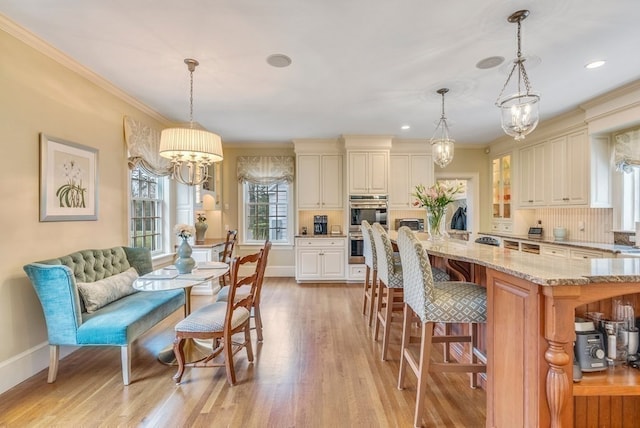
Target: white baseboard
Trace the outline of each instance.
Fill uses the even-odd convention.
[[[3,393],[44,369],[48,370],[49,362],[49,346],[48,342],[44,342],[4,361],[0,363],[0,394]],[[79,347],[65,346],[61,346],[60,351],[60,360],[73,352]]]

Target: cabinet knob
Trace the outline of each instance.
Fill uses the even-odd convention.
[[[529,203],[533,203],[533,200],[528,200]]]
[[[569,198],[567,197],[561,199],[564,201],[569,201]]]

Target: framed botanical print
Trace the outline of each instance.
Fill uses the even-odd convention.
[[[40,139],[40,221],[70,221],[97,220],[98,196],[98,150],[93,148],[46,135],[41,132]]]

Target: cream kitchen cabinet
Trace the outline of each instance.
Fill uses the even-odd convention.
[[[349,194],[361,195],[364,194],[388,194],[389,158],[389,151],[352,151],[348,153],[348,170],[349,182],[348,184]]]
[[[345,281],[346,251],[346,238],[341,237],[339,238],[296,238],[295,246],[296,264],[296,282],[307,281]]]
[[[343,155],[301,154],[296,157],[297,163],[297,205],[298,209],[343,209]]]
[[[412,204],[414,200],[412,194],[415,190],[416,185],[423,184],[427,187],[434,183],[434,172],[432,156],[424,154],[391,154],[389,160],[390,177],[389,190],[389,207],[392,209],[408,209],[413,208]]]
[[[589,204],[589,156],[590,148],[586,129],[577,132],[552,139],[547,142],[548,150],[549,179],[547,183],[548,204],[552,206],[585,205]]]
[[[548,171],[547,168],[547,146],[544,144],[537,144],[532,146],[521,149],[519,153],[519,187],[518,191],[519,197],[519,204],[521,208],[544,206],[546,203],[545,193],[547,189],[546,183]]]

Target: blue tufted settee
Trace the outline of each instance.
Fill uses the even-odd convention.
[[[151,292],[134,292],[109,303],[89,311],[79,293],[78,284],[100,286],[130,273],[129,283],[138,275],[143,275],[152,271],[150,252],[143,248],[115,247],[107,249],[80,251],[58,258],[27,264],[24,269],[33,285],[43,308],[47,328],[50,351],[48,383],[54,382],[57,375],[60,345],[83,346],[121,346],[122,377],[125,385],[130,384],[131,362],[130,344],[140,335],[184,305],[185,299],[183,290],[175,290]]]

